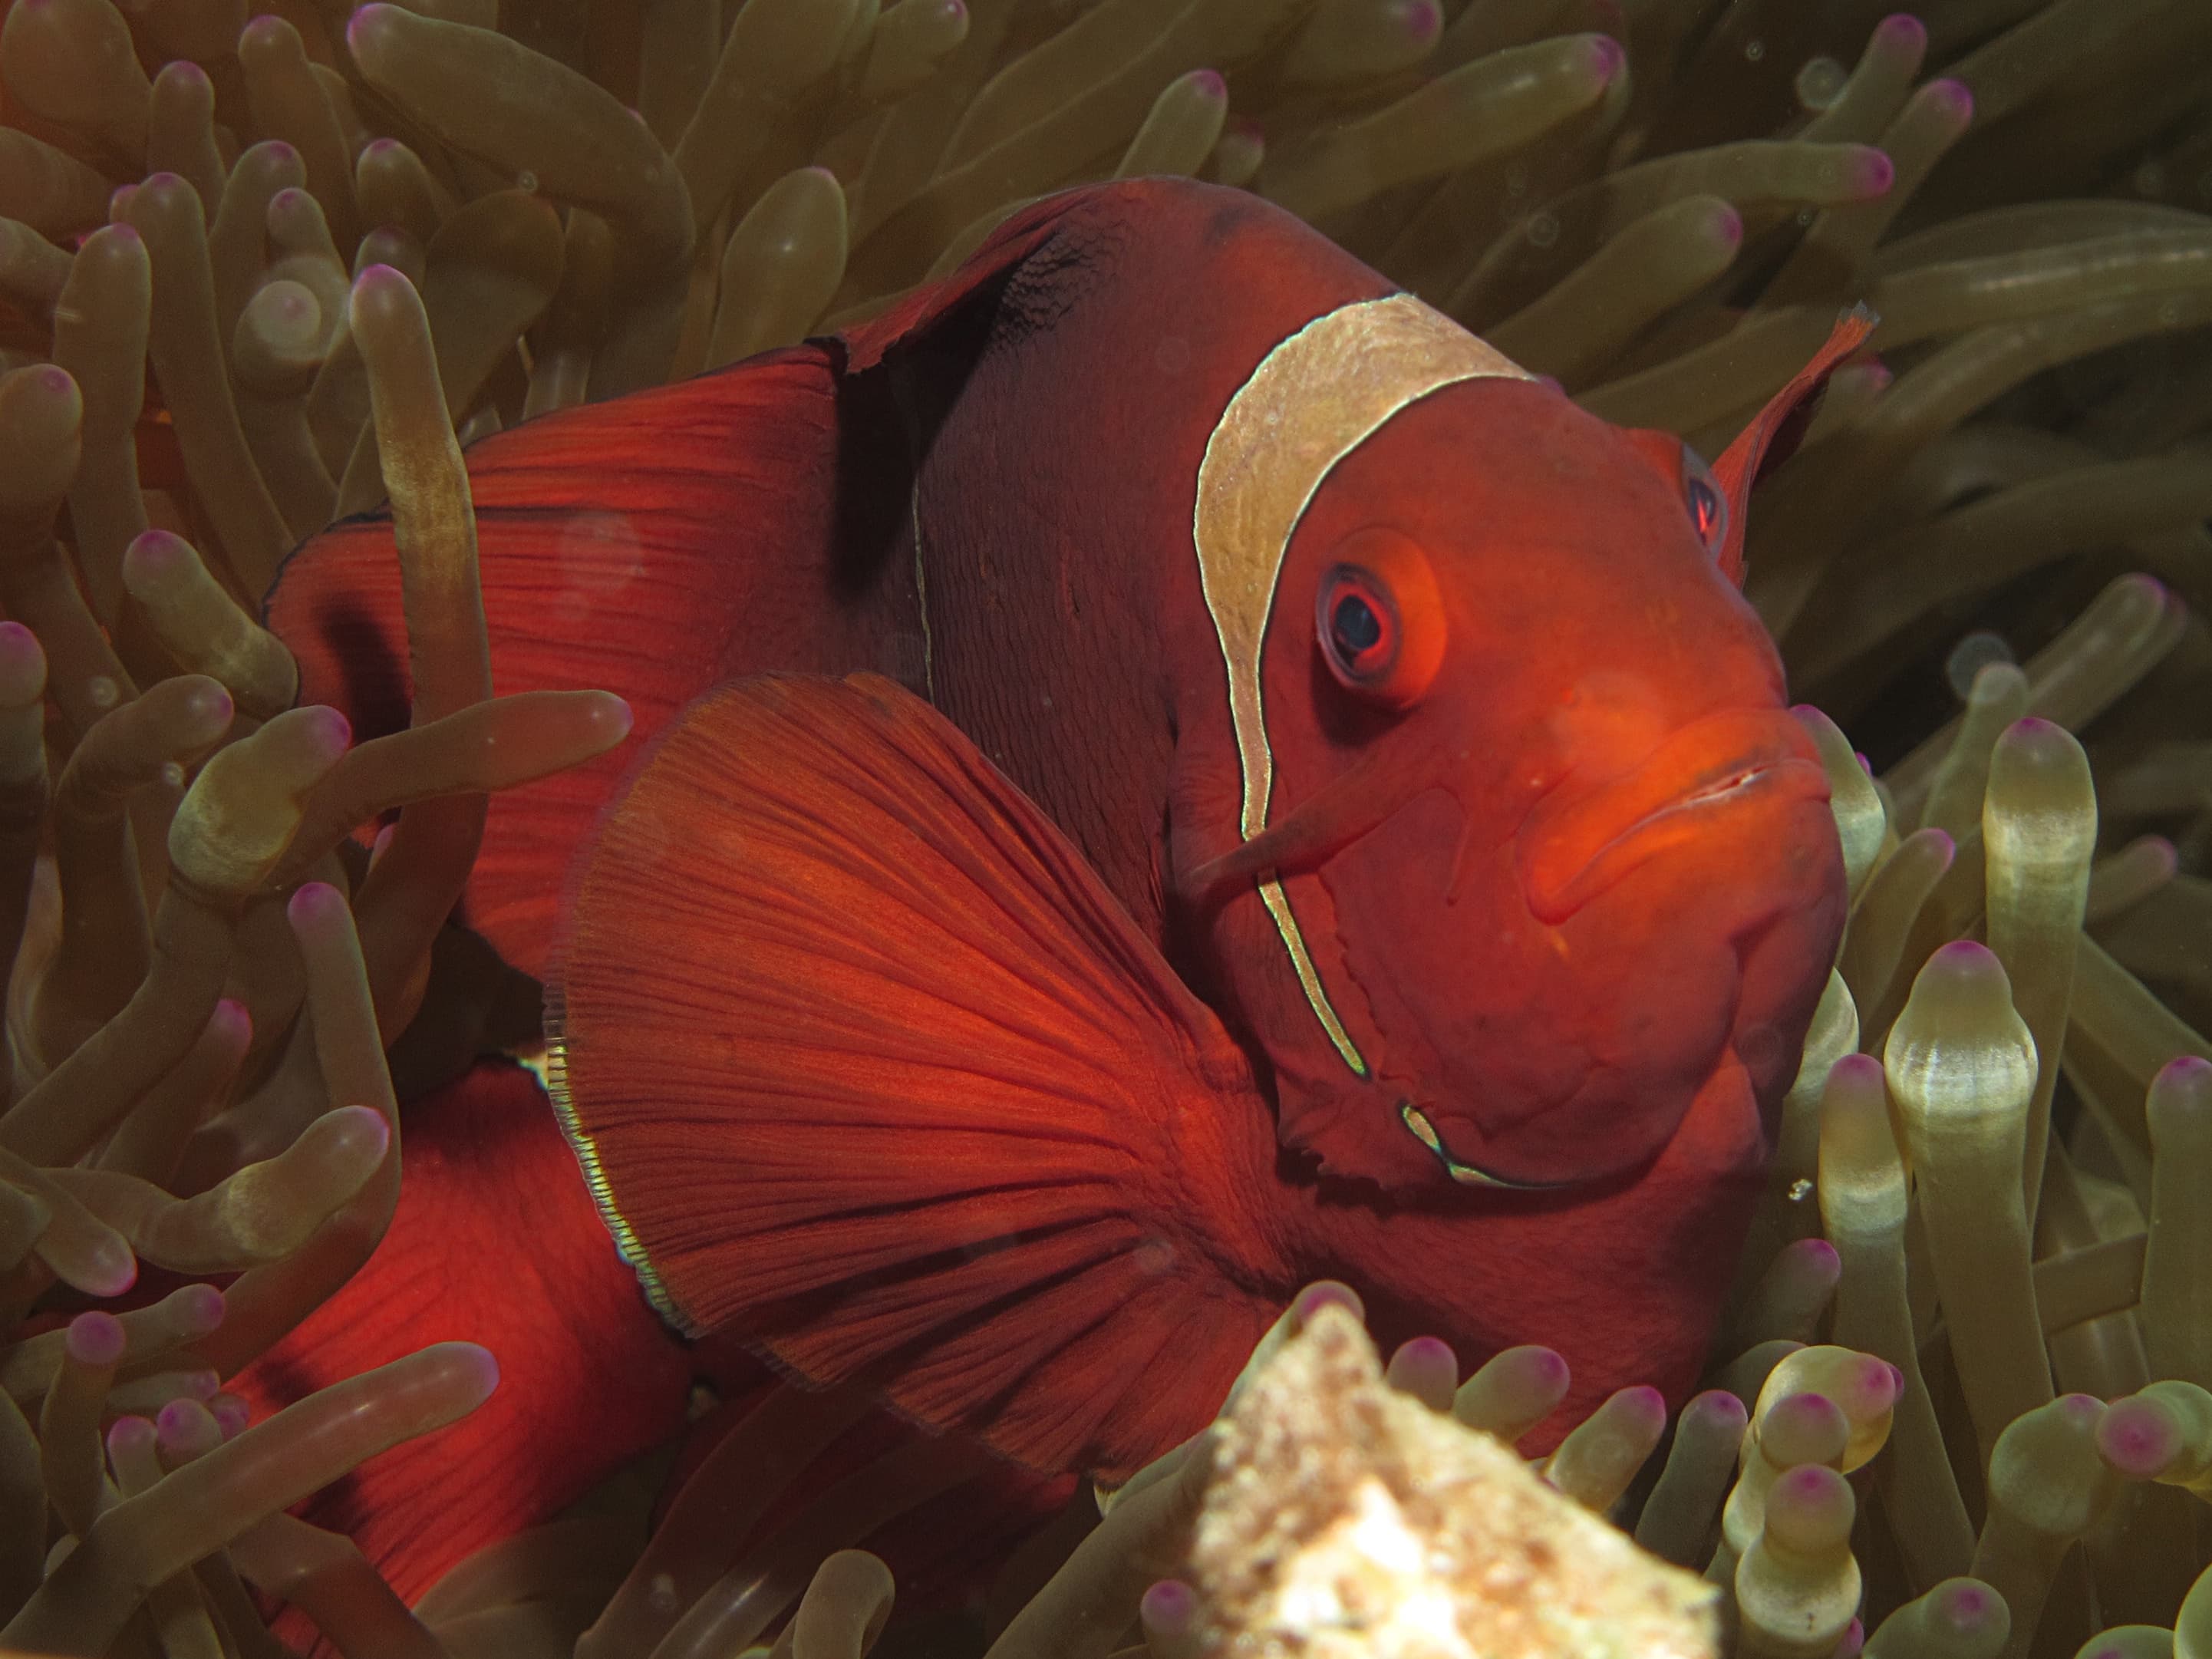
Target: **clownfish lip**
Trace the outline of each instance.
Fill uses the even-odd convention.
[[[1802,728],[1784,710],[1733,710],[1698,720],[1680,729],[1632,770],[1563,803],[1544,802],[1521,832],[1522,882],[1533,914],[1546,925],[1559,925],[1638,866],[1671,847],[1706,838],[1722,823],[1740,823],[1747,807],[1791,805],[1828,799],[1827,779]]]

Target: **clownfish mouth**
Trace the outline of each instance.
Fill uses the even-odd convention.
[[[1709,716],[1681,728],[1629,773],[1563,801],[1541,804],[1521,832],[1521,866],[1524,888],[1534,915],[1549,926],[1560,923],[1637,867],[1671,848],[1700,841],[1742,822],[1747,808],[1826,800],[1827,780],[1801,726],[1784,710],[1738,711]]]

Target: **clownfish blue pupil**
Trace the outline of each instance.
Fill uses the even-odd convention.
[[[1333,609],[1331,621],[1332,641],[1341,659],[1350,665],[1382,640],[1382,621],[1364,599],[1356,594],[1348,594],[1340,599]]]

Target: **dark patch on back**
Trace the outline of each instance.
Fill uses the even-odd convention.
[[[1064,225],[1016,268],[1006,280],[992,345],[1017,344],[1049,331],[1111,282],[1135,233],[1127,215],[1084,214],[1080,221]]]
[[[831,532],[830,580],[840,600],[854,599],[874,585],[899,538],[908,514],[914,471],[906,426],[890,375],[878,371],[842,380],[836,404],[836,490]]]

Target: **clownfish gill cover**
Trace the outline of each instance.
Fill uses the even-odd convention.
[[[1534,1459],[1553,1487],[1716,1584],[1741,1652],[2067,1651],[2124,1625],[2189,1646],[2212,1609],[2188,1508],[2212,1455],[2203,879],[2203,643],[2212,25],[2186,7],[1937,2],[1921,18],[1683,0],[1512,8],[1475,0],[440,0],[422,5],[0,0],[0,913],[15,957],[0,1128],[0,1646],[97,1655],[139,1628],[168,1651],[714,1653],[1004,1650],[1142,1641],[1161,1659],[1231,1641],[1189,1535],[1217,1413],[1331,1302],[1361,1316],[1399,1392]]]

